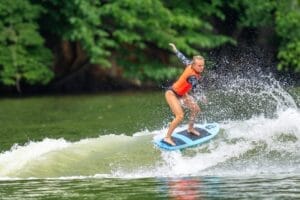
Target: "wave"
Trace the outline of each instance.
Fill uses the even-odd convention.
[[[166,129],[151,131],[142,131],[131,136],[121,135],[107,135],[85,139],[75,142],[70,142],[63,139],[52,139],[46,138],[42,141],[31,141],[23,146],[15,145],[10,150],[0,154],[0,179],[28,178],[73,178],[86,177],[127,178],[179,176],[218,175],[235,176],[248,175],[260,173],[299,173],[300,154],[298,150],[300,146],[299,140],[300,136],[300,112],[296,109],[288,109],[277,114],[279,117],[270,119],[263,116],[263,115],[240,121],[230,121],[221,123],[221,132],[214,140],[201,146],[180,151],[172,152],[163,151],[155,147],[152,142],[154,135],[166,133]]]
[[[100,136],[96,138],[88,138],[75,142],[67,141],[63,138],[59,139],[46,138],[41,141],[32,141],[22,146],[16,144],[8,151],[0,153],[0,180],[42,178],[66,179],[71,178],[131,178],[154,177],[199,176],[213,175],[222,176],[247,176],[257,174],[300,173],[299,165],[300,159],[300,112],[295,101],[281,86],[278,81],[269,76],[260,75],[260,80],[256,80],[257,72],[252,78],[238,77],[233,76],[232,78],[216,76],[220,83],[209,96],[210,104],[206,106],[206,119],[201,121],[219,121],[221,130],[218,136],[208,143],[181,151],[169,152],[161,150],[153,145],[153,136],[166,133],[166,128],[153,131],[146,130],[136,133],[132,136],[113,134]],[[201,99],[201,93],[197,95]]]

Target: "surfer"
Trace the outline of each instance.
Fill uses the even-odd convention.
[[[193,97],[188,94],[191,89],[196,87],[200,78],[202,72],[203,72],[205,65],[205,60],[201,55],[194,56],[192,60],[187,59],[176,47],[173,43],[169,43],[173,51],[180,60],[185,66],[185,70],[184,71],[176,82],[170,87],[169,87],[165,93],[165,98],[175,117],[170,124],[165,139],[164,137],[164,142],[165,142],[173,146],[177,146],[171,138],[171,136],[176,127],[180,124],[184,117],[184,112],[181,103],[185,106],[190,110],[190,116],[188,126],[188,132],[195,135],[199,136],[201,134],[194,128],[195,116],[200,112],[200,108],[193,98]]]

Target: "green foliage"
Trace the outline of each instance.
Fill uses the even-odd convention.
[[[44,41],[38,31],[38,25],[34,22],[42,10],[41,7],[30,4],[30,2],[25,0],[16,0],[14,1],[2,1],[0,5],[0,31],[0,81],[6,85],[13,85],[19,87],[20,81],[25,81],[31,84],[41,83],[45,84],[49,82],[53,76],[52,71],[47,67],[51,61],[51,52],[42,45]]]
[[[100,1],[88,0],[60,1],[62,0],[54,0],[50,1],[43,1],[41,5],[48,11],[43,17],[44,21],[44,28],[48,31],[56,35],[63,40],[78,42],[80,43],[87,53],[91,62],[94,63],[100,64],[103,66],[110,66],[110,62],[107,58],[109,57],[111,53],[110,48],[115,47],[116,45],[115,41],[111,39],[109,33],[104,29],[108,26],[102,24],[101,17],[101,5]]]
[[[300,14],[300,1],[294,0],[288,0],[278,5],[279,8],[276,14],[276,31],[281,39],[281,44],[279,50],[278,56],[280,63],[279,61],[278,69],[283,70],[292,69],[296,72],[300,73]]]
[[[126,67],[126,71],[124,75],[128,78],[135,79],[137,79],[143,82],[148,81],[154,81],[158,83],[159,83],[163,82],[167,80],[171,80],[179,74],[182,70],[182,69],[174,67],[168,67],[159,63],[152,63],[150,64],[146,64],[142,66],[134,64],[132,64]],[[135,70],[139,69],[138,70],[138,71]]]
[[[222,18],[223,16],[217,8],[221,1],[213,1],[215,4],[207,4],[209,3],[200,4],[195,1],[176,1],[146,0],[142,1],[138,0],[116,0],[104,5],[101,10],[103,21],[109,21],[108,29],[114,40],[120,46],[115,50],[119,51],[129,46],[131,51],[139,52],[139,57],[144,59],[137,59],[129,65],[122,65],[122,59],[126,61],[130,57],[136,57],[131,52],[127,52],[127,57],[126,55],[118,60],[121,65],[125,68],[126,75],[133,77],[135,76],[141,80],[151,79],[156,81],[160,81],[169,76],[174,77],[176,69],[168,73],[171,68],[166,68],[166,66],[157,64],[158,58],[153,59],[153,55],[147,54],[155,49],[169,49],[168,43],[171,42],[175,43],[179,49],[189,55],[198,54],[199,49],[206,48],[213,48],[228,42],[233,43],[235,42],[229,37],[218,35],[213,33],[213,27],[205,17],[215,15]],[[205,6],[206,10],[201,6]]]
[[[240,23],[241,27],[250,27],[257,28],[265,26],[270,27],[275,27],[276,33],[280,40],[280,44],[277,56],[279,60],[278,69],[281,70],[286,70],[290,69],[296,72],[300,72],[300,6],[300,0],[287,0],[283,1],[269,0],[262,1],[258,0],[238,0],[229,3],[235,9],[241,12]]]
[[[292,69],[296,72],[300,72],[300,23],[299,0],[278,1],[274,0],[236,0],[232,1],[214,0],[207,1],[185,0],[112,0],[108,1],[80,0],[67,1],[55,0],[48,1],[34,0],[11,0],[0,2],[0,81],[6,85],[17,85],[24,80],[31,85],[39,83],[46,84],[53,78],[53,71],[47,67],[51,61],[51,53],[44,45],[44,39],[40,35],[41,29],[45,37],[54,35],[59,42],[65,40],[81,44],[90,62],[98,64],[102,67],[109,67],[112,59],[116,59],[118,66],[123,67],[124,76],[142,81],[154,81],[158,82],[174,78],[181,69],[176,68],[177,61],[172,61],[172,54],[168,54],[169,48],[168,43],[172,42],[189,57],[196,54],[200,51],[216,48],[226,43],[237,44],[230,36],[218,34],[214,23],[214,19],[223,20],[228,17],[227,8],[233,9],[239,13],[239,24],[238,29],[249,27],[258,29],[262,27],[274,27],[279,40],[278,55],[279,62],[278,69],[283,70]]]
[[[277,4],[277,0],[266,0],[262,1],[258,0],[238,0],[234,1],[230,1],[229,6],[239,11],[241,14],[239,21],[241,26],[246,27],[251,27],[256,28],[254,27],[270,26],[275,23],[274,22],[274,15],[276,8]]]
[[[290,42],[282,47],[281,47],[278,57],[280,60],[278,67],[279,70],[286,70],[290,67],[288,66],[293,66],[294,71],[298,73],[300,72],[300,40],[296,42]]]
[[[161,80],[161,76],[154,74],[166,74],[164,69],[157,67],[157,60],[153,61],[152,56],[147,56],[152,47],[162,49],[169,49],[168,44],[170,41],[176,43],[178,47],[186,53],[190,55],[197,53],[199,48],[211,48],[219,46],[227,42],[234,42],[229,37],[217,35],[213,33],[213,26],[202,16],[213,15],[224,17],[218,7],[220,0],[214,0],[212,4],[204,3],[206,9],[201,8],[200,4],[194,4],[198,7],[194,10],[188,2],[179,1],[145,0],[117,0],[105,1],[83,0],[69,1],[53,0],[51,1],[45,1],[41,4],[47,9],[47,14],[43,17],[47,19],[48,28],[51,32],[66,40],[73,41],[79,41],[87,53],[92,63],[100,64],[102,66],[110,66],[110,57],[112,52],[118,54],[119,51],[127,50],[127,55],[125,54],[117,60],[119,64],[127,61],[131,55],[131,50],[138,51],[143,58],[131,64],[129,69],[126,65],[121,65],[125,70],[126,76],[132,72],[131,76],[135,75],[142,80],[152,77],[153,80]],[[142,72],[143,76],[135,73]],[[186,12],[187,8],[191,12]],[[131,69],[135,66],[134,70]]]
[[[137,47],[142,49],[146,43],[151,43],[160,48],[164,49],[168,48],[168,44],[170,41],[176,43],[179,48],[190,55],[197,53],[199,48],[211,48],[216,47],[227,42],[233,42],[233,40],[228,37],[216,35],[213,32],[213,26],[203,17],[208,12],[199,12],[204,9],[201,8],[201,4],[193,2],[199,7],[191,7],[190,2],[180,1],[175,1],[165,2],[158,0],[147,0],[143,1],[135,0],[118,0],[108,4],[104,5],[103,12],[104,17],[112,20],[112,35],[114,36],[118,43],[126,43],[133,44]],[[172,10],[174,6],[176,9]]]

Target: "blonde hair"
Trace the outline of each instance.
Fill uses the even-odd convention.
[[[197,56],[193,56],[192,63],[196,62],[194,61],[197,60],[204,60],[205,61],[204,57],[200,55],[195,55]]]

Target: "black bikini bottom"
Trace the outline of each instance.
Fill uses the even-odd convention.
[[[171,91],[175,94],[177,98],[182,98],[183,96],[178,94],[171,86],[169,87],[168,87],[166,91],[170,90]]]

